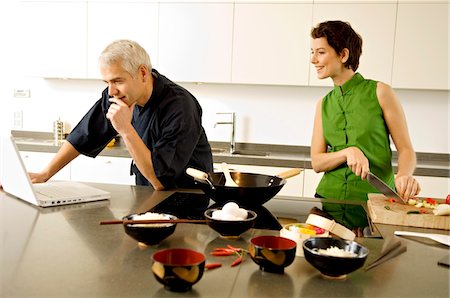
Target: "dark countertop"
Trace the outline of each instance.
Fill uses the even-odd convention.
[[[247,232],[238,240],[225,240],[205,224],[178,224],[175,233],[155,247],[139,247],[136,241],[126,235],[121,225],[101,226],[100,221],[120,218],[128,214],[150,210],[171,195],[175,191],[153,191],[150,187],[101,184],[91,184],[112,193],[111,200],[60,207],[38,208],[25,203],[0,191],[0,206],[2,221],[0,232],[2,241],[0,297],[7,297],[300,297],[449,297],[449,268],[437,265],[438,260],[448,254],[448,247],[431,241],[401,238],[407,247],[406,252],[370,270],[359,269],[340,281],[324,279],[303,257],[297,257],[282,275],[263,272],[248,258],[238,267],[227,266],[233,259],[213,257],[208,253],[215,248],[231,244],[235,246],[247,248],[249,239],[257,235],[279,235],[277,230],[253,229]],[[208,262],[220,262],[224,264],[221,268],[205,272],[203,277],[190,292],[180,294],[166,291],[155,279],[150,270],[152,253],[168,247],[182,247],[194,249],[205,254]],[[378,238],[359,238],[355,240],[371,250],[367,262],[378,256],[386,240]],[[444,233],[446,231],[378,225],[380,231],[385,239],[392,237],[394,229],[436,233]],[[294,217],[305,210],[300,198],[291,212]]]
[[[242,154],[229,154],[227,148],[228,143],[220,142],[211,142],[214,162],[218,163],[225,162],[231,164],[242,164],[249,165],[312,169],[311,165],[309,147],[303,146],[292,146],[261,144],[238,143],[235,148]],[[417,165],[415,175],[421,176],[444,177],[450,177],[450,154],[432,153],[419,153],[417,155]],[[52,133],[44,132],[20,131],[12,131],[15,137],[20,151],[51,152],[57,152],[60,146],[52,140]],[[101,156],[124,157],[130,157],[129,153],[119,140],[114,147],[106,148],[100,153]],[[394,171],[396,169],[397,157],[394,151],[393,156]]]

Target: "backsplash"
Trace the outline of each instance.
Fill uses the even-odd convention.
[[[330,87],[309,87],[250,85],[202,84],[184,83],[183,86],[196,96],[203,109],[203,125],[210,141],[228,141],[230,137],[230,126],[213,126],[220,118],[219,112],[236,112],[236,142],[304,146],[310,145],[316,102],[329,91]],[[34,79],[22,79],[19,85],[31,89],[31,98],[15,98],[4,89],[0,90],[2,101],[8,101],[7,109],[2,109],[2,129],[19,129],[35,131],[52,131],[53,121],[59,118],[65,122],[66,132],[70,131],[91,106],[99,97],[106,84],[96,80],[69,80],[32,78]],[[417,152],[449,153],[449,119],[450,111],[448,91],[418,90],[396,90],[404,108],[412,141]],[[22,127],[14,126],[14,112],[22,112]]]

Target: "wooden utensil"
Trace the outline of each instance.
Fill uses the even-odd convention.
[[[230,187],[238,187],[238,186],[231,176],[230,172],[229,171],[228,164],[224,162],[221,165],[221,167],[225,177],[225,186]]]
[[[204,223],[207,221],[205,220],[200,220],[180,219],[156,219],[154,220],[117,220],[101,221],[100,224],[101,225],[124,224],[153,224],[172,223]]]

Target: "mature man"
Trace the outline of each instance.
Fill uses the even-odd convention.
[[[148,53],[137,43],[129,40],[118,40],[107,46],[100,56],[99,65],[102,78],[107,85],[100,98],[86,114],[68,136],[67,140],[47,167],[41,173],[30,173],[33,182],[45,182],[81,153],[93,157],[97,156],[113,138],[119,134],[133,159],[132,170],[136,176],[136,185],[151,185],[154,189],[159,190],[176,187],[193,187],[193,179],[184,174],[187,167],[194,167],[207,172],[212,171],[212,158],[211,149],[201,122],[202,110],[194,96],[153,69]]]

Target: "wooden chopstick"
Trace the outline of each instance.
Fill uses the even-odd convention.
[[[101,220],[100,225],[104,225],[123,224],[152,224],[171,223],[204,223],[207,221],[205,220],[182,219],[156,219],[154,220],[118,220],[102,221]]]

